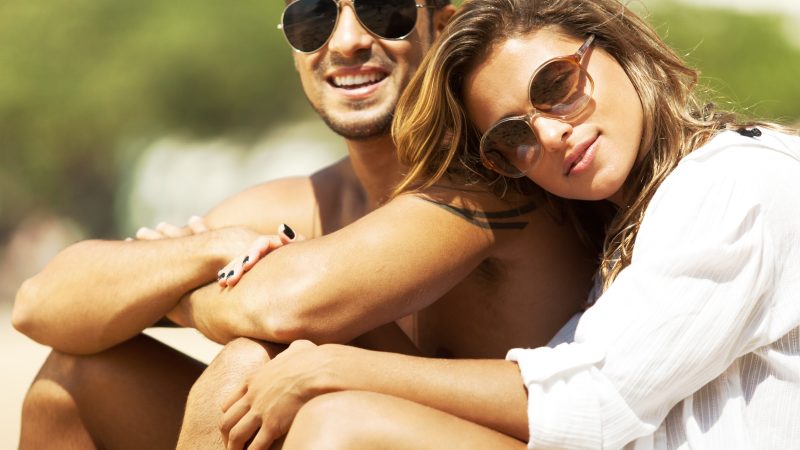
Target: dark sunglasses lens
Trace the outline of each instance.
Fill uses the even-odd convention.
[[[580,68],[576,63],[566,60],[559,60],[548,63],[538,70],[531,83],[530,90],[530,97],[534,107],[543,112],[555,115],[564,116],[575,114],[583,109],[590,100],[592,92],[592,82],[587,73]]]
[[[412,0],[356,0],[354,3],[356,12],[361,23],[377,36],[389,39],[397,39],[405,37],[413,30],[416,23],[417,15],[416,1]]]
[[[486,133],[481,144],[481,151],[485,160],[492,169],[505,176],[514,177],[519,177],[537,162],[539,154],[538,142],[531,129],[525,121],[517,119],[513,119],[498,123]]]
[[[334,0],[299,0],[287,6],[283,15],[282,26],[283,31],[291,46],[300,51],[311,52],[319,49],[326,43],[335,26],[338,12],[338,8]]]

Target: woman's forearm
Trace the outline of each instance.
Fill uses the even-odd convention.
[[[320,391],[361,390],[381,393],[407,399],[448,413],[493,429],[524,441],[528,440],[527,395],[517,365],[512,362],[501,360],[451,360],[416,357],[383,352],[368,351],[340,345],[328,345],[320,347],[330,360],[326,367],[330,368],[320,375]]]

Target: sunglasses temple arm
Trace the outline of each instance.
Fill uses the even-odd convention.
[[[587,39],[581,46],[578,50],[575,55],[579,61],[582,60],[583,57],[585,53],[592,44],[594,40],[595,37],[592,33]]]

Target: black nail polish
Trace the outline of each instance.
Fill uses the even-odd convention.
[[[226,273],[222,272],[218,274],[218,280],[223,280],[221,279],[225,278],[225,274]]]
[[[229,278],[234,275],[235,271],[234,270],[230,270],[232,271],[229,271],[226,277],[227,278]]]
[[[282,224],[283,229],[283,233],[291,240],[293,240],[296,236],[294,230],[286,224]]]
[[[246,264],[248,263],[250,259],[249,256],[247,256],[243,259],[242,264]]]

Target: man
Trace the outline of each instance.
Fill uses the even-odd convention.
[[[367,347],[414,351],[393,321],[433,305],[417,315],[410,335],[423,354],[459,357],[501,357],[509,347],[543,344],[581,305],[594,263],[569,226],[557,224],[547,213],[519,197],[500,199],[485,192],[466,193],[443,186],[420,195],[402,195],[378,209],[402,174],[388,130],[396,101],[433,39],[455,10],[451,5],[415,8],[410,32],[403,33],[378,20],[403,3],[300,0],[290,3],[282,21],[307,98],[330,127],[346,139],[350,157],[308,177],[271,182],[237,194],[183,229],[162,224],[155,230],[142,230],[133,242],[85,241],[65,249],[43,271],[21,286],[14,309],[13,324],[34,339],[55,348],[31,387],[23,406],[21,448],[39,448],[57,442],[60,447],[158,448],[174,447],[189,389],[204,369],[199,363],[138,333],[166,316],[181,325],[192,326],[218,342],[229,344],[192,390],[179,446],[187,448],[219,448],[220,404],[242,376],[273,355],[272,348],[238,336],[283,344],[302,338],[320,342],[356,342]],[[221,288],[216,282],[220,268],[247,253],[262,235],[273,232],[283,222],[312,239],[278,249],[254,265],[235,287]],[[330,20],[320,23],[305,20],[312,10]]]

